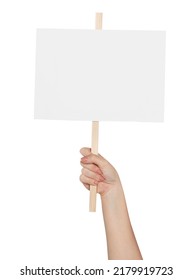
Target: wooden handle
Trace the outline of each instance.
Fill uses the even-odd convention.
[[[94,154],[98,154],[98,143],[99,125],[99,121],[93,121],[92,124],[92,143],[91,152]],[[96,212],[96,201],[97,187],[92,185],[90,185],[90,193],[89,210],[91,212]]]
[[[92,145],[91,149],[92,153],[97,154],[98,154],[98,144],[99,126],[99,121],[93,121],[92,124]],[[96,212],[96,200],[97,188],[98,187],[90,185],[90,193],[89,210],[91,212]],[[96,13],[96,19],[95,26],[96,30],[101,30],[102,28],[102,13]]]
[[[104,14],[100,13],[96,13],[95,30],[96,29],[97,30],[101,30],[102,28],[102,15]]]

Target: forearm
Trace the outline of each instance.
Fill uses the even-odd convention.
[[[142,259],[142,257],[134,235],[129,216],[123,191],[121,185],[116,186],[103,196],[101,196],[103,214],[106,233],[108,253],[108,260],[126,260],[130,259],[131,260]]]

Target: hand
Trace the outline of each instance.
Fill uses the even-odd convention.
[[[94,185],[97,186],[97,191],[100,195],[104,195],[108,192],[115,187],[116,188],[121,185],[120,179],[118,174],[114,167],[104,158],[100,155],[96,155],[91,153],[91,149],[89,148],[83,148],[79,151],[83,156],[81,159],[82,170],[82,174],[80,176],[80,180],[87,189],[90,189],[90,185]]]

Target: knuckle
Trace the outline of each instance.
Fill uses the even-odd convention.
[[[94,161],[95,157],[95,154],[91,154],[90,157],[91,161]]]
[[[99,172],[100,169],[95,165],[93,167],[93,171],[95,172]]]
[[[101,179],[102,178],[98,175],[96,175],[95,178],[96,181],[100,181]]]
[[[93,154],[90,154],[89,156],[89,160],[92,161],[93,159]],[[91,163],[91,162],[90,161],[90,163]]]
[[[97,168],[97,174],[98,172],[101,176],[102,174],[102,172],[100,168],[98,166]]]

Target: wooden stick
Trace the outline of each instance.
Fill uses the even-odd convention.
[[[104,14],[100,13],[96,13],[96,17],[95,28],[97,30],[102,30],[102,15]]]
[[[98,154],[98,145],[99,127],[99,121],[92,121],[92,145],[91,150],[93,154]],[[96,212],[96,201],[97,187],[91,185],[90,188],[90,194],[89,211],[92,212]],[[96,19],[95,26],[96,30],[101,30],[102,28],[102,13],[96,13]]]
[[[99,121],[93,121],[92,124],[92,145],[91,152],[94,154],[98,154],[98,142],[99,126]],[[89,211],[92,212],[96,212],[96,201],[97,187],[92,185],[90,185],[90,194]]]

